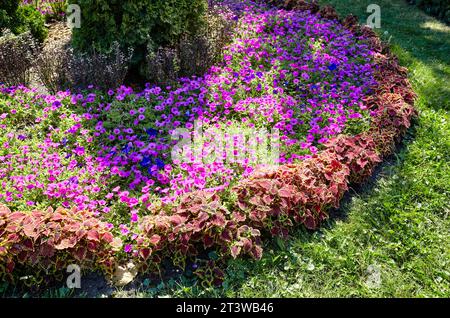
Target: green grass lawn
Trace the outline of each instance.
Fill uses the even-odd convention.
[[[450,297],[450,92],[450,28],[402,0],[378,0],[381,10],[381,28],[377,31],[383,39],[390,42],[393,51],[400,59],[401,65],[409,67],[411,83],[419,96],[416,105],[420,115],[397,153],[388,163],[384,164],[374,179],[361,189],[351,191],[351,195],[336,214],[320,231],[310,232],[300,229],[286,242],[268,242],[263,259],[259,262],[247,260],[230,261],[223,288],[203,288],[193,279],[184,277],[180,280],[171,280],[156,286],[144,284],[131,292],[115,291],[114,296],[130,296],[147,297],[151,296],[192,297],[215,296],[240,297]],[[319,2],[334,5],[342,17],[351,13],[357,15],[363,23],[369,14],[365,10],[372,0],[336,0]],[[70,296],[64,288],[46,293],[51,297]]]
[[[383,40],[389,41],[393,52],[398,56],[402,65],[409,68],[411,82],[418,95],[416,106],[421,114],[397,153],[379,172],[376,178],[362,189],[352,194],[337,215],[326,224],[321,231],[313,233],[300,230],[286,243],[270,242],[262,261],[231,261],[227,273],[227,278],[222,288],[204,289],[188,279],[184,279],[180,282],[170,281],[153,289],[144,289],[136,295],[145,296],[163,295],[196,297],[204,296],[257,297],[450,297],[450,90],[450,28],[402,0],[378,0],[377,4],[381,7],[381,29],[377,30]],[[333,5],[342,17],[352,13],[359,17],[361,22],[365,22],[367,18],[366,8],[373,0],[336,0],[319,2]],[[124,296],[119,291],[116,296]]]

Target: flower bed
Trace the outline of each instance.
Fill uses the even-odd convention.
[[[358,26],[352,16],[339,23],[332,7],[319,8],[301,1],[282,1],[281,9],[249,2],[237,5],[232,1],[224,1],[228,18],[238,21],[233,42],[226,48],[222,64],[213,67],[201,78],[180,79],[179,85],[164,88],[148,86],[140,93],[126,86],[101,94],[95,90],[82,94],[64,92],[44,97],[24,87],[1,88],[0,105],[0,126],[4,133],[0,140],[3,146],[0,152],[0,202],[4,203],[0,216],[0,276],[26,272],[32,266],[55,269],[56,260],[78,261],[83,265],[111,272],[114,265],[132,259],[142,271],[157,271],[165,258],[184,269],[188,260],[205,251],[214,250],[221,260],[246,254],[258,259],[262,254],[261,238],[269,236],[286,237],[292,227],[302,225],[315,230],[327,216],[327,210],[338,205],[349,184],[366,180],[379,162],[393,151],[395,143],[406,130],[415,113],[412,106],[414,95],[406,78],[406,73],[370,29]],[[278,160],[270,162],[263,139],[253,136],[262,131],[273,142],[270,150],[279,149]],[[198,142],[201,148],[179,147],[179,137],[197,138],[199,123],[203,133]],[[221,278],[221,270],[200,268],[199,274]],[[247,139],[235,137],[234,132],[248,135]],[[47,206],[59,207],[57,211],[47,210]],[[94,250],[103,251],[94,257]]]

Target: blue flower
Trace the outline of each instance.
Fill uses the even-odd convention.
[[[63,146],[66,146],[68,141],[67,138],[63,138],[61,142]]]
[[[157,158],[155,162],[158,168],[159,169],[160,169],[164,168],[165,164],[164,163],[161,159]]]
[[[188,117],[190,116],[190,111],[188,111],[190,110],[186,111],[185,115]]]
[[[54,101],[52,104],[53,107],[58,108],[62,105],[60,101],[56,100],[58,101]]]
[[[130,152],[130,148],[127,144],[123,149],[122,147],[122,153],[127,154]]]
[[[329,65],[328,68],[330,71],[333,71],[337,69],[337,65],[333,63]]]
[[[146,128],[146,133],[150,136],[156,137],[158,135],[158,131],[152,128],[148,128],[147,130]]]
[[[69,184],[78,184],[78,177],[74,176],[74,177],[69,178]]]
[[[152,162],[151,158],[147,156],[148,157],[144,157],[142,161],[140,163],[141,166],[144,167],[148,167],[151,163]]]

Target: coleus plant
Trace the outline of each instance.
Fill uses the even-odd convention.
[[[16,211],[12,212],[5,206],[0,204],[0,256],[0,278],[12,281],[17,277],[13,272],[19,273],[29,268],[33,268],[32,280],[27,281],[31,284],[38,283],[45,277],[61,277],[69,264],[76,264],[83,268],[99,269],[111,274],[115,266],[114,253],[122,248],[121,240],[114,237],[107,225],[96,218],[89,211],[68,210],[61,208],[54,210],[50,208],[44,211],[38,210],[27,212]]]
[[[215,192],[198,191],[184,195],[178,203],[173,203],[158,208],[152,211],[152,215],[144,217],[140,225],[140,233],[136,240],[137,249],[135,253],[143,262],[142,266],[147,270],[147,264],[156,264],[164,258],[170,258],[175,265],[185,269],[187,259],[196,256],[199,252],[214,248],[222,255],[231,255],[235,257],[240,254],[248,254],[257,259],[261,257],[262,250],[260,246],[260,231],[246,225],[247,217],[237,211],[231,212],[223,204],[220,199],[219,193]]]
[[[237,205],[241,211],[248,215],[251,225],[262,229],[269,230],[272,235],[286,237],[290,228],[299,224],[303,224],[309,229],[316,229],[322,220],[327,217],[327,209],[331,207],[337,207],[342,196],[347,189],[349,169],[345,164],[340,163],[337,156],[331,153],[324,152],[298,164],[292,165],[283,165],[278,167],[265,169],[257,172],[249,178],[242,181],[234,188],[238,198]]]

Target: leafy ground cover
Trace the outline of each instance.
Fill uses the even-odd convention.
[[[207,125],[224,123],[252,128],[275,119],[266,129],[276,125],[282,132],[283,163],[295,164],[292,168],[263,173],[264,179],[279,180],[278,172],[286,179],[310,170],[318,179],[325,170],[324,180],[333,180],[334,184],[323,183],[333,194],[317,212],[324,212],[337,203],[347,185],[347,180],[358,181],[369,175],[386,150],[379,147],[382,143],[366,139],[374,114],[358,101],[368,93],[375,82],[369,45],[354,42],[349,32],[330,20],[316,20],[316,16],[257,8],[252,13],[243,15],[239,23],[244,35],[233,42],[225,55],[225,64],[201,79],[185,80],[179,89],[149,87],[142,93],[135,93],[125,86],[102,97],[95,93],[80,95],[37,96],[26,89],[4,90],[3,107],[7,108],[4,129],[9,129],[2,142],[7,152],[2,160],[22,162],[24,167],[8,165],[3,174],[14,172],[3,198],[13,210],[25,210],[36,204],[40,210],[50,205],[71,208],[71,199],[76,197],[88,213],[107,221],[101,231],[86,233],[88,242],[117,245],[109,231],[124,241],[122,254],[136,254],[146,259],[166,240],[158,222],[175,222],[174,226],[192,221],[187,210],[197,206],[202,213],[205,205],[214,211],[214,219],[196,220],[191,225],[207,228],[207,236],[190,238],[208,247],[211,241],[226,241],[224,245],[234,257],[243,250],[260,258],[259,227],[234,227],[218,215],[226,215],[231,203],[216,200],[218,194],[236,183],[232,172],[239,171],[245,177],[254,171],[247,162],[216,167],[192,164],[178,172],[168,162],[167,134],[175,126],[191,127],[194,118],[201,118]],[[399,209],[397,203],[411,204],[417,196],[402,186],[401,170],[410,153],[409,146],[398,155],[403,165],[393,169],[394,177],[371,196],[347,205],[360,210],[349,213],[346,221],[330,221],[324,230],[312,233],[301,229],[290,241],[276,240],[277,249],[266,243],[268,251],[259,264],[232,260],[225,276],[220,272],[211,274],[226,279],[220,288],[213,288],[185,276],[178,283],[170,281],[153,288],[144,280],[143,289],[150,295],[168,292],[174,295],[283,296],[321,295],[388,295],[401,278],[395,274],[412,268],[420,273],[431,262],[436,265],[432,284],[427,280],[426,291],[416,295],[444,295],[448,290],[448,272],[444,271],[448,239],[445,230],[448,196],[445,180],[433,182],[435,191],[428,193],[431,199],[419,202],[421,210]],[[263,194],[268,188],[251,178],[237,185],[237,198],[227,199],[245,212],[245,204],[261,204],[245,199],[253,188],[270,206],[271,197]],[[342,132],[356,136],[349,147],[369,150],[363,164],[357,155],[343,165],[338,159],[341,152],[346,153],[347,139],[329,138]],[[285,236],[284,220],[277,219],[277,213],[272,207],[268,224],[262,216],[249,217],[276,235]],[[369,288],[360,281],[367,277],[369,265],[382,273],[382,288]],[[443,232],[429,229],[428,242],[436,242],[436,250],[420,249],[420,243],[428,226],[437,224],[439,215],[445,220],[439,224]],[[310,219],[304,211],[293,220],[314,229],[323,215],[319,213]],[[445,138],[432,149],[438,163],[449,154]],[[214,192],[197,192],[185,202],[176,203],[178,196],[197,188],[201,190],[212,187]],[[278,186],[280,199],[299,197],[294,188]],[[27,169],[42,171],[42,180],[28,180]],[[431,201],[442,214],[420,217],[420,211],[429,212]],[[409,261],[413,255],[429,255],[424,264]],[[410,283],[394,295],[413,293],[414,284]],[[395,123],[404,130],[410,117],[406,114]],[[236,229],[229,240],[223,229],[225,223]],[[147,112],[149,105],[159,112],[168,106],[173,114]],[[307,32],[327,38],[326,42],[312,41]],[[441,120],[432,126],[445,132],[446,120]],[[229,173],[230,179],[217,181],[215,174]],[[162,198],[165,208],[148,204]],[[190,106],[194,101],[207,107],[194,110]],[[22,152],[33,154],[31,147],[40,156],[24,158]],[[413,174],[414,163],[404,171],[406,177]],[[175,246],[175,252],[183,249],[183,237]],[[439,164],[439,172],[445,177],[446,165]],[[422,191],[420,181],[409,182]],[[107,266],[107,251],[100,263]],[[23,191],[23,187],[32,185],[34,191]],[[11,153],[11,143],[13,147],[26,146]],[[123,116],[119,110],[126,108],[129,115]],[[164,213],[177,217],[164,220]],[[293,32],[294,27],[303,27],[302,32]],[[30,105],[21,110],[16,103]],[[400,270],[398,263],[411,266]],[[335,94],[324,94],[330,87]],[[64,210],[58,210],[61,215],[71,214]],[[63,248],[71,248],[70,239]],[[182,254],[179,265],[185,266]],[[266,30],[267,36],[261,36],[261,30]],[[294,72],[296,62],[301,69]],[[240,215],[232,216],[239,223]],[[185,254],[192,247],[187,243]],[[180,179],[188,183],[179,186]],[[255,104],[268,106],[258,109]],[[309,191],[301,188],[300,194]]]

